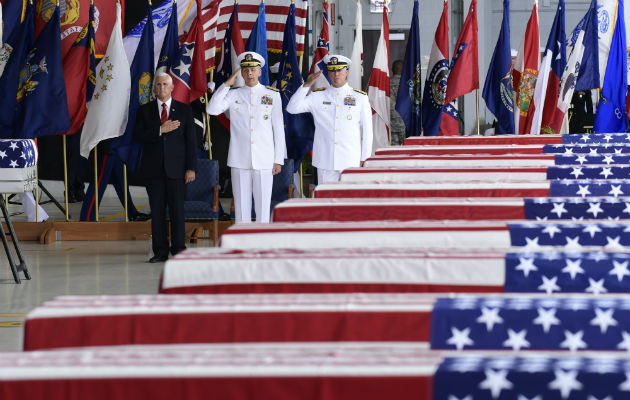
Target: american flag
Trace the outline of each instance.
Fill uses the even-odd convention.
[[[572,220],[595,219],[606,219],[611,220],[626,219],[630,218],[630,198],[626,197],[586,197],[584,198],[576,197],[570,198],[526,198],[524,208],[526,219],[535,220],[551,220],[564,219]]]
[[[505,292],[544,292],[549,294],[557,292],[572,292],[591,293],[597,295],[604,293],[630,293],[630,253],[626,248],[625,252],[606,252],[602,251],[582,252],[578,251],[564,252],[551,251],[545,252],[535,252],[507,253],[505,259]],[[605,241],[619,245],[620,236],[612,237],[607,236]],[[579,243],[579,236],[567,239],[575,243]],[[630,327],[628,322],[625,327]]]
[[[562,143],[566,144],[577,143],[630,143],[630,134],[624,133],[613,133],[609,134],[583,134],[575,135],[577,134],[565,135],[562,136]]]
[[[630,299],[621,296],[602,299],[584,296],[576,297],[534,297],[463,296],[455,298],[439,298],[434,305],[432,313],[431,330],[431,349],[450,349],[533,350],[537,349],[570,350],[623,350],[630,351]]]
[[[591,155],[606,154],[613,154],[618,155],[630,153],[630,145],[626,144],[614,144],[607,143],[603,144],[548,144],[543,146],[543,154],[562,154],[568,156],[576,154],[587,154]]]
[[[630,165],[618,165],[598,166],[593,165],[585,166],[571,166],[567,165],[559,166],[551,166],[547,168],[547,179],[630,179]]]
[[[555,197],[559,197],[564,196],[569,197],[582,196],[580,197],[603,196],[610,196],[614,197],[625,196],[630,196],[630,180],[558,180],[550,182],[550,196]]]
[[[468,356],[447,358],[442,362],[434,376],[434,400],[506,399],[529,400],[556,399],[627,399],[630,395],[630,361],[625,357],[595,357],[589,358],[577,357],[567,358],[536,355],[518,357],[500,356],[490,357]]]
[[[282,51],[282,47],[284,28],[289,11],[291,0],[266,0],[265,4],[268,51],[280,53]],[[241,0],[238,2],[239,14],[239,22],[243,39],[246,41],[250,34],[258,15],[260,0]],[[218,4],[218,15],[216,19],[216,46],[220,49],[234,6],[234,0],[221,0],[212,2]],[[304,44],[306,28],[308,0],[295,0],[296,40],[297,54],[302,55],[304,48]]]
[[[618,246],[630,246],[630,224],[622,223],[601,222],[583,223],[564,222],[562,223],[536,223],[508,224],[512,246],[526,246],[530,245],[535,246],[567,246],[577,248],[584,246],[602,246],[607,247],[614,243],[614,249],[619,249]]]
[[[38,154],[37,147],[34,141],[29,139],[17,140],[0,139],[0,168],[23,168],[35,166],[37,164]]]
[[[624,154],[603,154],[591,155],[587,154],[567,155],[562,154],[554,156],[556,165],[583,165],[600,164],[598,165],[623,164],[630,164],[630,155]]]

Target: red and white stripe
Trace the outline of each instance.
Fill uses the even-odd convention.
[[[428,342],[432,307],[438,295],[429,293],[328,293],[306,294],[257,294],[81,296],[62,296],[47,302],[29,313],[25,322],[24,349],[29,351],[56,348],[164,343],[292,342],[373,341],[405,341]],[[176,326],[178,329],[163,329],[165,326]],[[229,326],[231,329],[215,329],[219,326]],[[362,329],[368,323],[371,329]]]
[[[429,182],[417,182],[391,183],[373,182],[363,183],[349,182],[322,184],[318,185],[314,193],[315,198],[393,198],[454,197],[548,197],[550,193],[550,186],[548,181],[516,181],[502,182],[495,180],[481,181],[469,180],[458,182],[447,182],[443,181]]]
[[[238,224],[232,226],[222,234],[220,246],[225,249],[271,249],[282,248],[305,249],[324,249],[337,247],[341,242],[345,248],[406,248],[427,249],[452,248],[455,244],[462,249],[502,248],[507,249],[511,244],[506,221],[437,221],[380,221],[358,222],[322,222],[255,224]]]
[[[281,52],[284,32],[284,28],[290,5],[290,0],[265,0],[265,5],[268,51],[273,52]],[[239,0],[238,4],[239,12],[239,18],[241,29],[241,34],[244,40],[247,40],[258,16],[258,11],[261,0]],[[304,0],[295,0],[296,16],[296,46],[298,55],[302,55],[304,48],[304,44],[306,28],[308,2]],[[216,29],[216,47],[220,48],[224,37],[228,22],[234,7],[234,0],[220,0],[218,7],[218,15]]]
[[[478,154],[489,155],[528,154],[534,154],[543,155],[543,144],[538,144],[534,145],[480,145],[474,146],[464,145],[424,146],[406,146],[377,149],[375,155],[396,155],[400,156],[405,155],[468,155]]]
[[[495,145],[528,144],[562,144],[562,135],[509,135],[497,135],[495,136],[452,136],[440,137],[418,136],[413,136],[405,139],[404,145],[477,145],[486,144]]]
[[[488,156],[484,155],[474,156],[442,155],[444,156],[425,156],[421,155],[409,156],[382,156],[378,155],[367,159],[365,163],[365,167],[395,167],[402,168],[455,166],[460,167],[516,167],[544,167],[555,165],[555,157],[552,155],[504,155]]]
[[[317,250],[280,249],[276,250],[230,250],[211,248],[188,249],[167,261],[163,270],[160,293],[293,293],[398,292],[503,292],[505,269],[504,263],[505,249],[495,250],[479,250],[471,249],[456,251],[449,249],[419,250],[415,248],[382,249],[352,248]]]
[[[368,95],[372,111],[373,145],[373,151],[378,148],[385,147],[390,145],[389,125],[390,125],[390,83],[389,60],[389,34],[388,11],[387,6],[383,6],[383,21],[370,79],[368,91]]]
[[[373,221],[386,220],[395,221],[430,220],[488,220],[525,219],[524,200],[517,198],[405,198],[373,199],[369,198],[357,199],[291,199],[280,204],[273,210],[273,218],[274,222],[345,221]]]
[[[547,177],[547,167],[516,167],[512,166],[502,167],[469,167],[448,166],[444,167],[431,167],[401,168],[395,167],[371,168],[348,168],[341,172],[340,182],[347,183],[413,183],[418,182],[433,183],[458,180],[508,182],[519,181],[545,181]]]

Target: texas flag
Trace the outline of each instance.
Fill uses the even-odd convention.
[[[527,117],[525,132],[530,134],[549,133],[553,133],[550,127],[554,111],[556,107],[559,94],[560,84],[560,79],[566,65],[565,1],[560,0],[541,64],[539,76]]]
[[[534,93],[540,61],[539,46],[539,30],[537,0],[534,0],[534,4],[531,15],[526,28],[525,34],[521,42],[518,54],[513,71],[513,85],[515,100],[515,108],[514,112],[515,130],[515,134],[522,134],[529,133],[526,129],[526,123],[531,100]]]

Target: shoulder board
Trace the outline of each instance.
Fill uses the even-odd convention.
[[[322,88],[317,88],[310,90],[313,92],[322,91],[326,89],[325,87],[320,87]]]
[[[232,86],[231,88],[230,86],[230,90],[242,88],[240,86],[238,87]]]
[[[360,93],[364,95],[366,95],[368,94],[364,91],[357,89],[353,89],[354,91]]]
[[[268,89],[276,92],[279,92],[279,89],[276,88],[271,86],[264,86]]]

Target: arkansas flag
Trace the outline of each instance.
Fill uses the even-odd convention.
[[[457,42],[451,64],[450,73],[448,79],[445,104],[449,103],[461,96],[479,88],[478,40],[477,7],[477,1],[473,0],[470,5],[468,14]]]
[[[312,88],[326,87],[330,85],[330,80],[328,76],[328,72],[323,59],[329,53],[329,30],[328,23],[329,25],[328,10],[328,2],[325,0],[323,4],[324,10],[322,20],[322,28],[318,40],[314,59],[309,73],[312,74],[322,71],[322,75],[316,80],[312,86]]]
[[[201,22],[201,0],[197,0],[197,17],[186,38],[181,46],[179,55],[175,60],[170,71],[174,85],[172,97],[178,101],[188,104],[204,95],[207,86],[205,62],[205,55],[203,26]]]
[[[390,121],[390,84],[389,61],[389,27],[387,5],[383,9],[383,21],[380,38],[378,44],[369,83],[368,96],[372,110],[373,140],[373,151],[378,148],[386,147],[390,145],[389,129]]]
[[[559,94],[560,84],[560,79],[566,65],[566,44],[565,21],[565,5],[564,0],[560,0],[558,6],[541,65],[540,70],[539,78],[536,84],[533,98],[528,113],[525,132],[531,134],[548,133],[552,133],[549,128]]]
[[[526,122],[531,100],[534,93],[538,72],[540,58],[539,49],[539,28],[537,6],[537,0],[535,0],[532,12],[526,28],[525,34],[519,48],[518,54],[513,71],[513,84],[515,100],[514,102],[515,106],[514,117],[516,134],[522,134],[529,133],[526,129]]]
[[[425,136],[437,136],[439,132],[447,86],[447,82],[449,70],[449,64],[447,58],[449,54],[448,25],[448,1],[445,1],[442,14],[435,33],[435,38],[431,51],[427,71],[422,102],[422,123]]]

